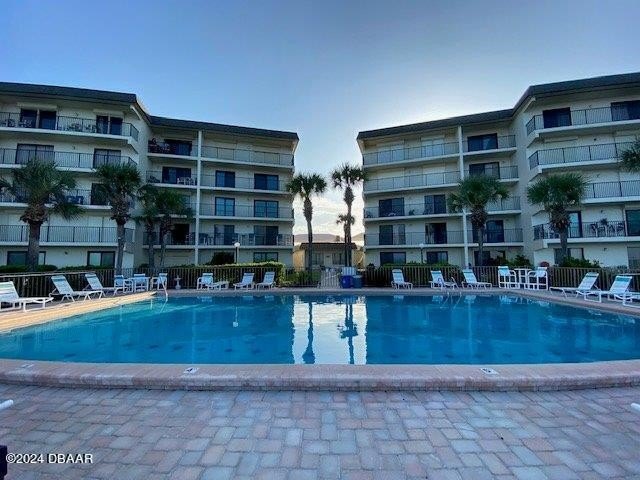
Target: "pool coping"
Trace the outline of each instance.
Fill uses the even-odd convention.
[[[56,387],[160,389],[191,390],[321,390],[342,391],[439,390],[462,391],[529,391],[640,386],[640,360],[628,360],[570,364],[426,365],[405,364],[393,365],[338,365],[194,364],[135,364],[63,362],[0,359],[0,383]],[[29,315],[34,324],[153,298],[153,292],[64,305],[62,315],[47,313],[47,317],[38,321],[37,314],[47,310],[30,310]],[[382,289],[321,290],[311,289],[280,289],[264,291],[250,291],[251,295],[288,294],[352,295],[373,294],[396,295],[439,295],[452,293],[429,289],[402,290]],[[467,294],[513,294],[534,299],[584,307],[585,301],[553,295],[547,292],[525,292],[513,290],[486,289],[482,290],[461,290]],[[618,304],[593,302],[585,307],[627,315],[640,315],[640,310]],[[247,295],[247,291],[206,291],[183,290],[169,292],[170,296],[217,295]]]

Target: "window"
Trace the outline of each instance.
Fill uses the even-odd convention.
[[[122,135],[122,131],[123,119],[118,117],[112,117],[105,115],[98,115],[96,118],[96,132],[102,134],[118,135]]]
[[[7,260],[6,264],[13,266],[26,265],[27,253],[26,251],[8,251],[7,254]],[[46,264],[46,252],[40,251],[39,253],[38,264],[42,265]]]
[[[612,121],[636,120],[640,119],[640,100],[634,100],[636,101],[614,102],[611,103],[611,109]]]
[[[485,232],[486,234],[486,243],[501,243],[505,241],[503,220],[490,220],[486,222]]]
[[[448,252],[444,251],[427,251],[425,259],[427,264],[448,263]]]
[[[94,149],[93,163],[93,167],[96,168],[103,165],[119,165],[121,158],[121,151],[112,149]]]
[[[220,216],[235,216],[235,199],[231,198],[217,197],[215,199],[215,215]]]
[[[167,167],[162,167],[162,183],[177,184],[180,179],[191,178],[191,168]]]
[[[640,268],[640,247],[628,247],[627,246],[629,267],[632,268]]]
[[[18,144],[16,152],[16,164],[25,164],[32,159],[37,159],[43,161],[54,161],[54,145],[23,144]]]
[[[399,225],[381,225],[379,228],[379,245],[398,245],[406,243],[405,231],[405,227],[404,223]]]
[[[215,187],[235,188],[235,172],[231,171],[215,171]]]
[[[274,201],[254,200],[254,216],[259,217],[278,218],[279,214],[278,201]]]
[[[254,226],[254,239],[255,245],[259,246],[264,245],[277,245],[278,241],[278,226],[267,226],[262,225],[258,226]]]
[[[425,244],[447,244],[447,230],[446,223],[429,223],[425,225]]]
[[[190,156],[192,151],[192,142],[188,141],[167,139],[166,138],[165,143],[168,148],[168,153],[176,155]]]
[[[278,253],[276,252],[254,252],[253,257],[253,263],[270,262],[277,262],[278,260]]]
[[[500,171],[499,162],[491,162],[485,163],[473,164],[469,165],[469,176],[480,175],[485,175],[500,178]]]
[[[568,212],[569,216],[569,221],[570,221],[568,229],[568,238],[578,238],[582,237],[582,229],[581,212]]]
[[[186,244],[188,239],[190,235],[190,225],[188,224],[176,223],[178,224],[174,224],[170,233],[171,244],[176,245],[182,245]]]
[[[380,252],[380,265],[393,264],[402,264],[406,263],[406,252]]]
[[[584,258],[583,248],[568,248],[568,257],[575,259],[583,260]],[[560,262],[559,261],[561,254],[561,248],[554,248],[554,262],[557,266]]]
[[[489,250],[484,249],[483,254],[483,266],[497,266],[505,264],[506,256],[505,251]],[[479,253],[476,249],[473,253],[474,257],[474,264],[477,265],[479,264]]]
[[[91,205],[103,205],[103,206],[108,204],[107,198],[104,191],[102,189],[100,184],[92,183],[91,187],[90,202]]]
[[[21,128],[35,128],[37,119],[37,110],[26,109],[22,109],[20,113],[20,117],[18,126]]]
[[[636,236],[640,235],[640,210],[626,210],[627,231],[627,235],[632,236]]]
[[[40,111],[38,124],[38,128],[43,129],[56,130],[56,111]]]
[[[214,235],[215,237],[214,244],[219,245],[234,245],[236,237],[235,234],[235,225],[214,225]]]
[[[332,264],[335,265],[343,265],[344,263],[344,252],[333,252],[332,255]]]
[[[379,200],[379,213],[380,217],[385,217],[400,216],[404,215],[404,198],[394,198],[390,199]]]
[[[278,175],[254,174],[254,189],[278,191],[279,187],[279,179]]]
[[[92,267],[113,267],[115,264],[115,252],[107,251],[89,251],[87,254],[87,266]]]
[[[498,147],[497,133],[493,133],[491,134],[487,134],[472,136],[467,137],[468,148],[468,152],[487,150],[497,149]]]
[[[552,109],[543,111],[543,120],[544,128],[552,128],[568,126],[572,125],[570,108],[566,108]]]
[[[439,194],[437,195],[426,195],[424,198],[425,205],[424,212],[425,215],[438,214],[442,214],[447,213],[446,198],[445,194]]]

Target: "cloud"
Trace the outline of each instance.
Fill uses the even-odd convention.
[[[341,190],[328,189],[324,195],[319,197],[313,197],[313,213],[312,224],[314,233],[326,233],[334,235],[342,235],[343,231],[342,226],[335,224],[339,214],[346,214],[346,205],[342,199],[343,195]],[[355,224],[352,229],[353,235],[364,231],[362,219],[364,203],[362,197],[362,190],[359,188],[354,190],[355,199],[353,205],[352,212],[355,218]],[[306,221],[303,215],[302,206],[302,202],[297,198],[293,205],[295,216],[295,224],[293,230],[293,234],[307,233]]]

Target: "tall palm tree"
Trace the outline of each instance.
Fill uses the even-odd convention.
[[[98,188],[107,200],[111,207],[111,218],[116,222],[117,228],[117,241],[118,239],[115,273],[122,274],[122,268],[125,240],[125,225],[131,219],[133,202],[142,183],[141,175],[136,166],[132,164],[108,164],[99,165],[96,171],[101,182]]]
[[[542,205],[549,216],[549,222],[552,228],[560,237],[560,251],[559,265],[568,257],[568,230],[570,223],[569,209],[573,209],[579,206],[584,196],[586,185],[586,180],[581,174],[573,173],[564,173],[549,176],[539,180],[527,188],[527,197],[529,202],[534,205]]]
[[[474,175],[466,178],[459,182],[457,193],[450,195],[448,202],[451,209],[455,212],[460,213],[468,211],[470,216],[470,220],[473,229],[477,236],[478,242],[478,266],[482,266],[484,257],[484,237],[486,224],[488,217],[487,208],[487,204],[507,198],[510,195],[508,190],[495,176],[479,175]]]
[[[312,196],[321,194],[325,192],[327,185],[326,181],[321,175],[315,174],[309,174],[299,173],[293,177],[286,187],[289,192],[303,201],[303,213],[307,224],[308,236],[308,263],[307,268],[311,273],[313,260],[312,257],[313,238],[312,221],[313,209]]]
[[[622,168],[630,172],[640,172],[640,139],[634,142],[628,149],[622,152],[621,156],[620,161]]]
[[[157,188],[151,184],[147,184],[139,189],[139,197],[142,203],[142,211],[135,219],[136,223],[143,225],[144,229],[145,237],[148,249],[148,266],[151,271],[155,271],[155,255],[156,233],[156,228],[158,224],[158,216],[159,214],[156,202],[157,194]]]
[[[66,219],[70,219],[78,215],[82,212],[81,208],[67,201],[67,196],[70,190],[75,188],[76,184],[74,176],[71,172],[58,170],[54,162],[32,158],[21,168],[14,170],[12,182],[0,178],[0,186],[28,205],[19,219],[29,225],[29,234],[26,263],[28,268],[31,272],[37,268],[39,254],[40,232],[42,224],[48,221],[51,215],[59,215]]]
[[[343,199],[347,206],[347,218],[352,217],[352,205],[355,198],[353,188],[366,180],[367,176],[365,171],[359,166],[350,165],[345,163],[331,172],[331,178],[334,188],[345,190],[344,191]],[[351,233],[351,224],[347,223],[345,233],[345,261],[346,265],[352,265],[351,250],[348,246],[352,244]]]
[[[348,234],[348,226],[353,226],[355,223],[355,219],[353,216],[349,216],[345,214],[339,214],[335,224],[342,225],[343,227],[345,247],[345,251],[351,251],[351,245],[346,242]]]
[[[159,264],[160,268],[164,267],[165,254],[166,248],[167,237],[173,227],[174,221],[174,217],[186,217],[186,219],[191,219],[194,213],[192,208],[188,205],[183,195],[173,190],[159,190],[157,194],[156,203],[156,207],[159,219],[160,260]]]

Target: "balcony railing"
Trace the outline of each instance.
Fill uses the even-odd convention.
[[[449,171],[443,172],[382,178],[369,180],[364,183],[364,192],[377,191],[383,191],[419,187],[429,187],[450,184],[455,184],[460,181],[460,175],[459,171]]]
[[[172,178],[163,177],[162,172],[160,171],[147,171],[146,175],[146,179],[148,183],[160,183],[164,184],[185,185],[193,186],[197,185],[197,175],[184,176]]]
[[[202,146],[202,157],[214,159],[224,160],[242,163],[254,163],[270,165],[293,166],[294,158],[293,154],[285,154],[261,151],[225,148],[209,146]]]
[[[245,218],[270,218],[293,219],[293,211],[291,208],[279,207],[259,207],[257,208],[252,205],[236,205],[233,207],[216,208],[216,204],[200,204],[200,214],[204,216],[236,217]]]
[[[447,231],[445,232],[435,232],[431,233],[419,232],[409,232],[401,234],[365,234],[365,246],[388,246],[403,245],[418,246],[421,244],[432,246],[432,245],[463,244],[463,231]]]
[[[520,210],[521,206],[519,196],[512,196],[487,205],[487,212],[494,212],[516,210]]]
[[[105,164],[126,164],[138,166],[130,157],[126,156],[109,155],[85,153],[50,151],[40,151],[24,149],[17,150],[13,149],[0,149],[0,164],[11,165],[24,165],[31,159],[37,158],[42,161],[51,161],[55,162],[56,166],[66,168],[78,168],[89,169],[96,168]]]
[[[72,204],[79,205],[104,206],[109,206],[109,203],[103,194],[87,189],[74,189],[68,191],[66,198],[67,202]],[[21,203],[23,204],[27,202],[25,195],[14,195],[8,192],[0,191],[0,203]]]
[[[468,168],[465,173],[466,177],[477,175],[484,175],[493,177],[498,178],[503,180],[508,179],[518,179],[518,169],[517,165],[509,165],[507,166],[501,166],[497,168],[486,167],[483,171],[479,171],[471,172]]]
[[[591,145],[560,148],[553,149],[539,150],[533,153],[529,158],[529,163],[531,170],[537,166],[553,165],[594,161],[606,161],[617,160],[623,152],[632,146],[634,142],[622,142],[620,143],[615,143]]]
[[[0,127],[21,128],[62,131],[130,137],[138,141],[139,133],[136,127],[130,123],[124,122],[102,122],[95,119],[80,118],[74,117],[58,116],[50,121],[38,123],[33,117],[27,118],[21,118],[21,113],[0,112]]]
[[[440,157],[459,153],[459,146],[457,142],[444,143],[433,145],[402,148],[386,150],[377,152],[367,153],[363,155],[363,165],[368,166],[379,165],[425,158]]]
[[[255,246],[293,246],[293,235],[289,234],[266,235],[248,234],[229,234],[199,233],[199,246],[226,246],[233,247],[236,242],[240,243],[240,247]],[[184,239],[176,238],[167,234],[166,245],[183,245],[188,246],[195,245],[195,233],[189,233]],[[148,246],[151,237],[155,245],[159,245],[159,234],[155,233],[150,236],[145,233],[144,238],[144,244]]]
[[[602,182],[590,183],[586,186],[584,198],[587,199],[608,198],[627,197],[636,197],[640,196],[640,181],[636,180],[631,181],[622,181]]]
[[[260,181],[256,182],[254,177],[240,177],[236,176],[233,182],[225,184],[225,181],[216,181],[216,175],[202,175],[202,186],[223,188],[230,189],[237,189],[254,190],[269,191],[286,192],[286,182],[279,180],[275,182],[270,181],[265,184],[264,182]]]
[[[483,243],[516,243],[523,242],[523,233],[521,228],[513,228],[510,229],[485,230],[483,237]],[[471,234],[472,243],[478,243],[478,236],[475,230]]]
[[[193,145],[179,145],[168,143],[160,142],[160,143],[150,140],[148,143],[148,153],[165,154],[172,155],[197,157],[197,146],[192,144]]]
[[[498,136],[496,142],[490,142],[486,144],[481,146],[481,148],[475,148],[469,149],[468,141],[463,142],[463,148],[465,153],[479,152],[484,151],[489,151],[499,149],[514,148],[516,145],[516,140],[514,135],[508,135],[506,136]]]
[[[62,243],[73,244],[78,243],[101,244],[117,244],[117,227],[111,227],[66,226],[55,226],[43,225],[41,229],[40,243]],[[11,243],[27,242],[29,238],[29,227],[26,225],[0,225],[0,242],[13,242]],[[128,244],[133,241],[133,229],[126,228],[125,231],[125,240]]]
[[[570,111],[570,122],[566,125],[562,125],[559,127],[588,125],[636,120],[640,120],[640,116],[636,112],[623,106],[603,107]],[[558,125],[549,126],[545,125],[544,119],[543,115],[534,115],[526,125],[527,135],[537,130],[541,130],[549,128],[559,128]]]
[[[364,219],[375,218],[389,218],[405,216],[437,215],[451,213],[447,204],[435,206],[423,203],[418,203],[414,204],[407,204],[391,208],[367,207],[364,210]]]
[[[640,231],[629,231],[628,226],[625,221],[600,221],[596,222],[589,222],[570,225],[568,229],[568,238],[609,238],[633,236],[640,236]],[[559,235],[550,224],[534,225],[534,240],[549,239],[558,239]]]

